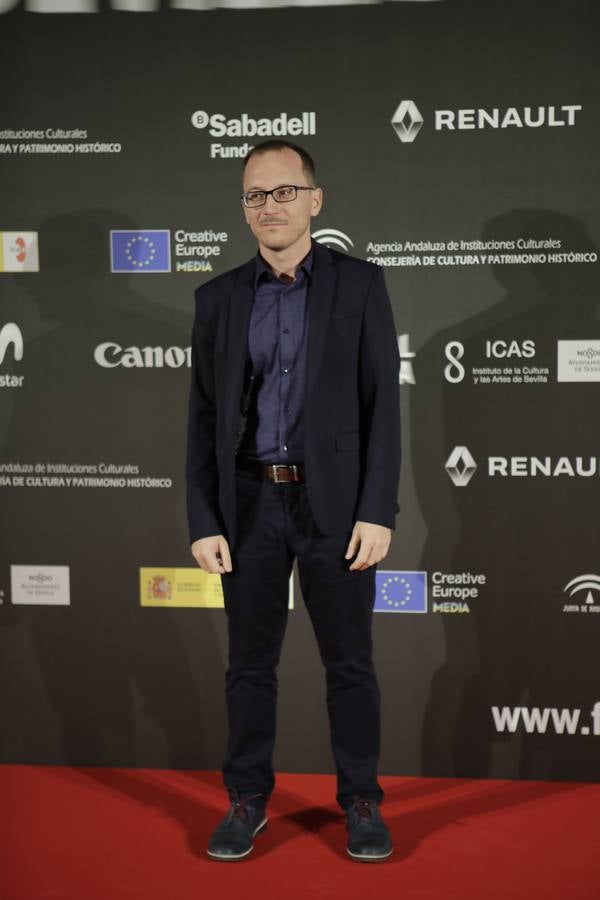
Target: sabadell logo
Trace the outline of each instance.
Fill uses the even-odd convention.
[[[191,117],[191,124],[198,129],[207,129],[209,134],[213,137],[258,137],[310,135],[316,135],[316,112],[305,112],[295,115],[290,115],[285,111],[272,118],[265,117],[255,118],[245,113],[235,117],[229,117],[223,113],[216,113],[210,114],[203,110],[196,110]]]

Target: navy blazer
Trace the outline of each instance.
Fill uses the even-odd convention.
[[[309,503],[318,528],[325,534],[349,533],[357,520],[395,527],[400,457],[399,355],[393,315],[381,268],[314,243],[313,269],[307,300],[309,310],[304,411],[305,440],[304,460]],[[187,464],[187,506],[191,541],[222,533],[234,547],[236,535],[235,453],[240,441],[240,416],[248,351],[248,329],[254,294],[255,258],[199,287],[195,293],[196,310],[192,335],[192,367],[189,406]]]

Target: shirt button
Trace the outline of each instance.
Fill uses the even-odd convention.
[[[291,408],[290,406],[286,406],[284,407],[286,412],[289,412]]]
[[[285,444],[283,445],[283,449],[286,453],[288,451],[288,447],[287,444]]]
[[[283,328],[283,333],[288,334],[289,332],[289,328]]]
[[[287,374],[289,371],[289,369],[288,368],[284,368],[282,371],[283,374]]]

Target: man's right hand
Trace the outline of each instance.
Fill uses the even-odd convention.
[[[216,535],[196,540],[191,546],[191,552],[201,569],[209,573],[216,574],[231,572],[232,570],[231,558],[228,543],[223,535]]]

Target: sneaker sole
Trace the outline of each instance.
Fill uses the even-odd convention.
[[[223,855],[206,850],[209,857],[215,860],[228,862],[231,861],[238,861],[247,857],[253,851],[253,844],[248,850],[240,854],[223,854]],[[255,837],[266,829],[268,818],[265,818],[257,827],[253,833],[252,837]]]
[[[390,857],[394,851],[393,847],[388,851],[382,854],[376,855],[371,855],[367,856],[362,854],[358,854],[352,853],[348,847],[346,847],[346,851],[349,856],[354,860],[361,862],[377,862],[381,861]]]

